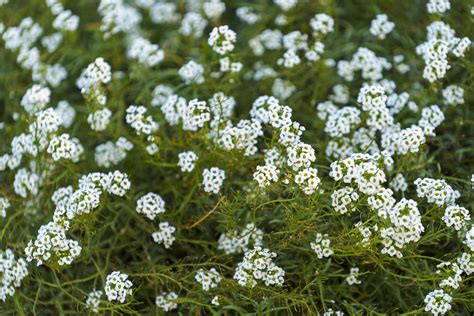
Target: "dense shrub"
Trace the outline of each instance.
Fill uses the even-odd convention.
[[[473,54],[469,37],[474,29],[474,3],[462,0],[396,1],[275,0],[235,1],[212,0],[0,0],[0,245],[1,314],[130,314],[257,315],[452,314],[471,315],[474,310],[474,230],[470,212],[474,205],[474,167]]]

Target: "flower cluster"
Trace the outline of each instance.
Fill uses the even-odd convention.
[[[213,168],[207,169],[207,168],[203,170],[202,177],[203,178],[202,182],[203,188],[205,192],[217,194],[219,192],[225,178],[226,178],[225,173],[225,171],[220,169],[216,167],[211,167]]]
[[[241,232],[237,231],[232,231],[221,235],[218,240],[218,249],[223,250],[227,254],[240,253],[248,250],[251,242],[255,248],[257,246],[262,246],[263,231],[257,228],[252,224],[247,224],[245,228]]]
[[[115,271],[107,275],[106,279],[105,292],[107,298],[110,302],[117,301],[124,303],[128,296],[132,295],[132,286],[133,286],[132,282],[128,279],[128,275],[120,272],[121,271]]]
[[[195,163],[198,159],[198,157],[194,152],[190,151],[186,151],[179,154],[178,157],[179,158],[178,165],[181,169],[182,172],[191,172],[195,167]]]
[[[154,241],[155,242],[159,244],[163,244],[165,248],[170,248],[171,246],[174,242],[176,238],[173,235],[176,230],[175,226],[171,226],[168,222],[163,222],[159,223],[159,230],[151,234]]]
[[[333,254],[333,250],[330,247],[330,239],[327,239],[328,235],[326,234],[317,233],[316,236],[315,241],[311,243],[310,244],[311,249],[315,252],[318,258],[321,259],[324,257],[329,257]]]
[[[161,196],[153,192],[149,192],[138,199],[136,209],[137,213],[143,214],[151,220],[154,220],[158,214],[165,212],[165,203]]]
[[[257,166],[256,171],[253,175],[254,180],[257,181],[258,185],[263,188],[268,186],[273,182],[277,182],[279,178],[279,170],[276,166],[272,165],[265,165],[263,166]]]
[[[472,294],[470,283],[474,270],[474,227],[471,214],[472,155],[472,91],[469,84],[473,75],[470,27],[474,6],[449,0],[401,1],[378,6],[342,1],[107,0],[75,2],[68,11],[66,0],[20,1],[0,0],[0,32],[1,50],[0,87],[0,146],[0,239],[10,248],[0,252],[0,296],[3,314],[32,313],[40,307],[43,314],[99,313],[148,314],[167,312],[213,314],[230,308],[237,313],[259,309],[276,312],[294,310],[301,314],[341,315],[361,312],[372,314],[427,312],[434,315],[467,313]],[[383,283],[383,290],[359,295]],[[403,305],[385,297],[404,297]],[[129,276],[119,271],[132,266]],[[311,300],[316,294],[325,300]]]
[[[388,34],[394,29],[395,25],[394,23],[389,21],[387,15],[385,14],[379,14],[371,21],[370,32],[371,34],[382,40],[385,39],[386,35]]]
[[[417,196],[421,198],[426,198],[429,203],[433,203],[439,206],[446,206],[454,204],[456,199],[459,198],[460,194],[458,191],[453,189],[446,181],[441,179],[423,178],[419,178],[415,180]]]
[[[0,273],[1,277],[0,292],[0,298],[2,301],[6,301],[7,296],[13,296],[15,293],[15,288],[20,287],[22,281],[28,274],[27,265],[25,261],[21,258],[16,259],[14,254],[11,249],[7,249],[4,251],[0,251]]]
[[[141,105],[130,105],[127,109],[126,120],[127,124],[129,124],[135,131],[137,135],[144,134],[149,135],[158,130],[159,124],[153,120],[152,116],[146,116],[147,109]]]
[[[155,302],[156,306],[157,306],[162,309],[166,312],[176,309],[178,305],[176,302],[178,295],[174,292],[166,292],[159,295],[157,296]]]
[[[447,313],[451,309],[451,305],[452,297],[441,289],[439,289],[431,292],[426,296],[424,300],[425,304],[425,311],[430,312],[434,315],[443,315]]]
[[[109,141],[103,144],[99,145],[95,148],[95,161],[98,166],[108,168],[112,166],[118,165],[121,161],[125,159],[127,155],[127,153],[133,149],[134,145],[124,137],[120,137],[115,143]]]
[[[86,300],[86,305],[88,309],[95,313],[97,313],[99,312],[98,308],[99,308],[101,298],[103,294],[103,291],[100,290],[96,290],[89,293]]]
[[[0,217],[6,218],[6,212],[8,208],[10,208],[11,205],[7,198],[0,198]]]
[[[354,267],[350,269],[350,273],[349,276],[346,277],[346,281],[349,285],[360,284],[361,284],[361,282],[359,278],[359,269],[358,267]]]
[[[236,33],[230,29],[227,25],[222,25],[224,26],[215,27],[209,35],[208,43],[213,49],[217,54],[224,55],[229,52],[233,51],[236,40]]]
[[[276,285],[278,286],[282,286],[284,281],[285,271],[274,264],[273,259],[277,256],[276,253],[272,252],[268,249],[259,247],[258,246],[253,249],[245,252],[243,260],[238,264],[233,278],[238,282],[239,285],[252,288],[256,286],[258,281],[264,282],[266,286]]]
[[[212,288],[214,288],[218,286],[222,279],[221,275],[219,274],[215,268],[212,268],[209,270],[200,269],[195,275],[195,280],[199,283],[201,284],[202,288],[204,291],[208,291]]]

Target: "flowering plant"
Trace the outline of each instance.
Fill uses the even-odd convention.
[[[474,114],[472,31],[474,27],[474,4],[458,0],[396,1],[272,0],[259,1],[201,0],[28,0],[24,1],[0,0],[0,296],[3,314],[109,314],[142,315],[159,313],[208,315],[261,314],[275,315],[434,314],[473,315],[474,224],[471,212],[474,206]]]

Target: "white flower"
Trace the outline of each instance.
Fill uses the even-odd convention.
[[[203,66],[191,60],[180,68],[179,70],[179,74],[186,84],[197,83],[197,84],[201,84],[205,81],[203,76],[204,70]]]
[[[258,182],[259,187],[263,188],[268,186],[273,182],[277,182],[279,177],[279,170],[276,166],[272,165],[266,165],[262,166],[257,166],[256,170],[257,170],[253,175],[254,180]]]
[[[150,192],[140,197],[137,201],[137,205],[136,209],[137,213],[143,214],[151,220],[154,220],[158,214],[165,212],[165,203],[163,199],[157,193]]]
[[[175,226],[171,226],[168,222],[162,222],[160,223],[159,224],[159,230],[153,233],[152,237],[154,241],[155,242],[159,244],[163,244],[165,248],[169,249],[174,242],[176,238],[173,235],[176,230]]]
[[[176,300],[178,297],[176,293],[174,292],[165,292],[163,293],[162,293],[156,297],[155,304],[166,312],[170,311],[177,308],[178,304],[177,306]]]
[[[238,265],[234,274],[234,278],[238,283],[239,285],[252,288],[255,287],[258,281],[264,282],[266,286],[273,286],[271,285],[283,286],[285,271],[274,264],[273,259],[277,256],[275,252],[270,252],[269,249],[264,249],[258,246],[253,249],[246,252],[242,261]]]
[[[321,259],[324,257],[329,257],[333,254],[333,250],[330,247],[330,239],[327,239],[328,235],[326,234],[317,233],[316,236],[315,241],[311,243],[310,244],[311,249],[315,252],[318,258]]]
[[[195,167],[195,163],[198,159],[198,156],[192,151],[186,151],[179,154],[178,157],[179,158],[178,165],[181,169],[182,172],[191,172]]]
[[[393,29],[395,25],[394,23],[389,21],[387,15],[385,14],[379,14],[372,20],[370,28],[370,33],[375,36],[382,40],[385,39],[386,35],[390,33]]]
[[[114,271],[108,275],[106,279],[105,292],[107,299],[111,302],[116,301],[120,301],[118,302],[123,303],[126,301],[127,297],[132,295],[132,286],[133,286],[132,282],[128,279],[128,275],[120,272],[121,271]]]
[[[103,292],[99,290],[96,290],[89,293],[86,301],[86,305],[88,309],[95,313],[98,313],[99,311],[98,309],[100,304],[100,300],[103,294]]]
[[[443,289],[437,289],[427,294],[424,300],[425,304],[425,311],[430,312],[435,316],[439,315],[443,315],[447,313],[451,309],[451,305],[452,297],[448,294],[443,291]]]
[[[219,193],[221,187],[225,178],[226,178],[225,173],[225,171],[220,169],[216,167],[211,167],[213,168],[207,169],[207,168],[203,170],[202,177],[203,177],[202,184],[204,188],[204,191],[210,193],[215,193],[215,194]]]
[[[195,275],[195,279],[197,282],[201,284],[202,288],[204,291],[208,291],[212,288],[216,288],[223,278],[221,276],[214,267],[209,270],[205,270],[201,268]]]
[[[227,25],[217,27],[213,28],[213,29],[209,35],[208,43],[213,49],[217,54],[224,55],[229,52],[233,51],[236,40],[236,33],[230,29]]]
[[[350,275],[346,277],[346,281],[349,285],[360,284],[361,284],[361,281],[359,279],[359,269],[358,267],[354,267],[350,269]]]
[[[5,302],[8,296],[12,296],[15,294],[16,288],[20,287],[22,280],[28,275],[27,264],[24,259],[20,258],[16,259],[14,254],[12,250],[8,249],[4,250],[0,250],[0,274],[1,278],[0,283],[0,299]]]

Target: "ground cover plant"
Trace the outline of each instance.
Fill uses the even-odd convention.
[[[474,311],[474,229],[471,211],[474,206],[474,125],[473,58],[474,2],[469,0],[404,0],[400,1],[284,0],[0,0],[0,310],[2,315],[159,315],[163,314],[192,315],[472,315]]]

